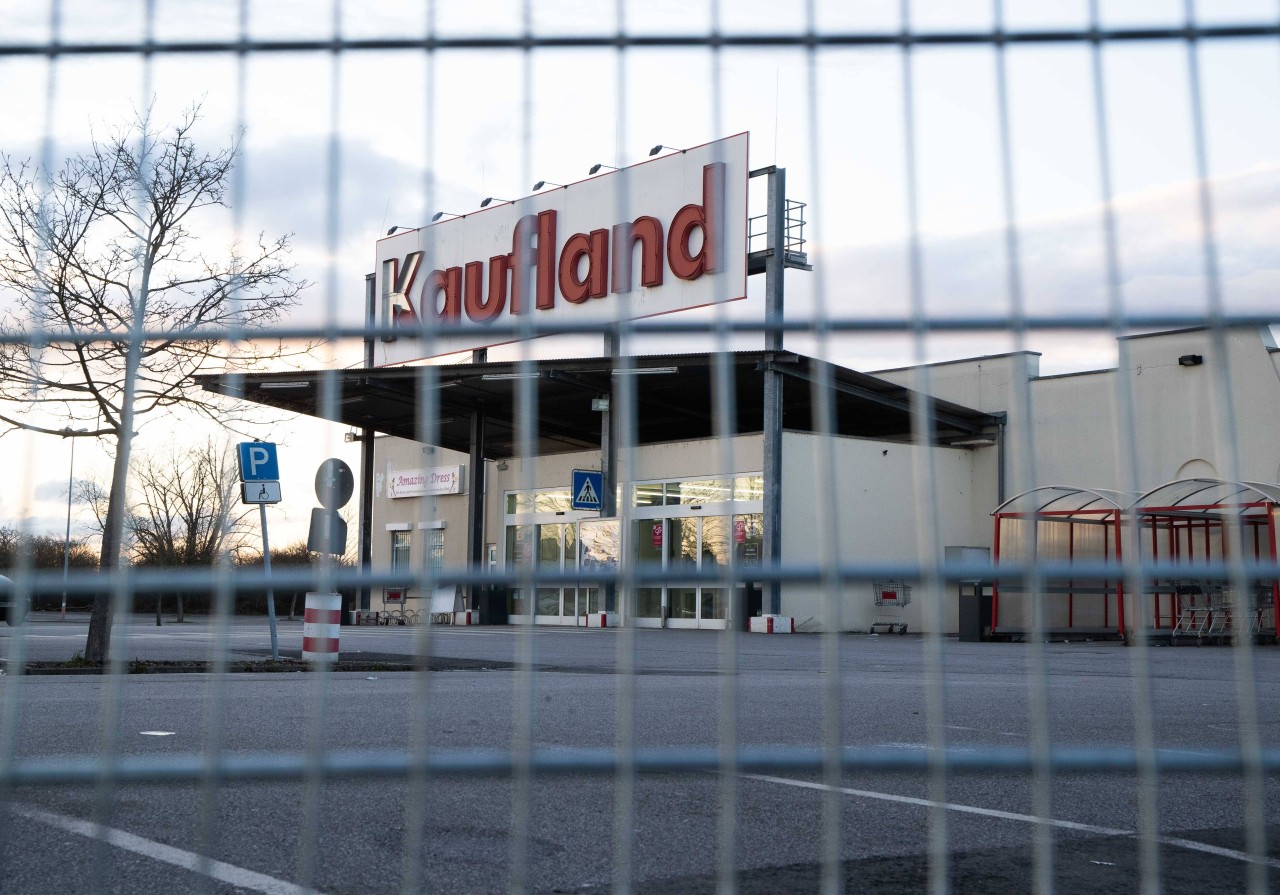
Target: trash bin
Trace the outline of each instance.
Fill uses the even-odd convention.
[[[959,585],[959,640],[963,642],[979,642],[984,640],[991,625],[991,602],[987,585],[980,581],[961,581]]]

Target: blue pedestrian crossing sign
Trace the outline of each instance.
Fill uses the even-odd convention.
[[[572,498],[571,505],[573,510],[601,510],[603,489],[603,475],[601,471],[582,470],[574,469],[572,473]]]
[[[245,482],[278,481],[280,478],[275,444],[263,442],[243,442],[238,445],[238,454],[240,479]]]

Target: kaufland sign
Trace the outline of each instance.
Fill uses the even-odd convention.
[[[396,331],[383,339],[378,363],[394,364],[512,341],[520,336],[510,330],[531,314],[535,323],[554,325],[564,320],[591,323],[643,318],[746,297],[747,206],[747,134],[742,134],[642,163],[629,168],[378,241],[375,288],[379,297],[379,323]],[[454,331],[441,333],[439,322],[448,322]]]

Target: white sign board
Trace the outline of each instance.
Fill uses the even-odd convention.
[[[389,471],[387,478],[387,498],[402,498],[456,494],[462,493],[465,469],[463,465],[396,471]]]
[[[242,503],[249,504],[273,504],[280,503],[282,499],[280,482],[276,481],[247,481],[241,483]]]
[[[495,325],[516,326],[528,318],[538,326],[565,323],[599,323],[642,318],[746,297],[748,138],[741,134],[563,187],[552,189],[420,229],[398,233],[377,242],[375,273],[379,324],[398,330],[378,343],[378,364],[395,364],[513,341],[520,335],[493,331]],[[441,322],[457,328],[451,333],[440,332]]]

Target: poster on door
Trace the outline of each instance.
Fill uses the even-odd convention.
[[[652,546],[655,548],[661,548],[663,545],[663,524],[660,522],[654,524],[652,531]]]

